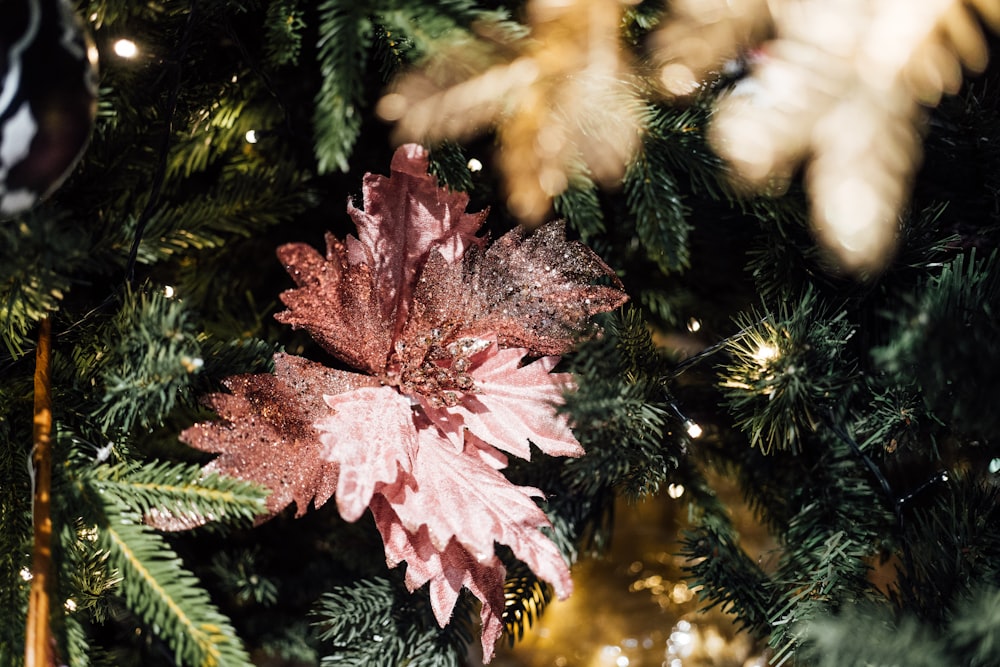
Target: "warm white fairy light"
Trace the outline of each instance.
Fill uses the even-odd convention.
[[[77,603],[71,598],[67,598],[64,603],[64,607],[66,611],[71,612],[75,611],[77,608]]]
[[[181,357],[180,363],[188,373],[194,373],[199,371],[204,365],[204,360],[198,356],[193,358],[185,355]]]
[[[988,465],[988,470],[991,474],[995,474],[1000,472],[1000,458],[992,458]]]
[[[692,317],[687,321],[687,327],[688,331],[694,333],[700,330],[702,325],[699,319]]]
[[[176,291],[174,287],[170,285],[166,285],[163,289],[164,294],[167,299],[172,298],[176,295]]]
[[[20,577],[25,581],[28,581],[32,580],[33,576],[32,572],[27,567],[23,567],[19,572]]]
[[[255,144],[260,140],[255,130],[251,129],[245,133],[245,138],[246,142],[251,144]]]
[[[668,496],[673,499],[677,499],[681,497],[685,491],[685,487],[682,485],[673,483],[668,486],[667,491]]]
[[[766,343],[761,343],[753,355],[754,360],[763,366],[767,365],[767,362],[775,358],[779,355],[779,350],[775,347]]]
[[[126,38],[121,38],[114,42],[113,49],[116,55],[123,58],[130,59],[135,57],[138,53],[138,48],[135,42]]]
[[[483,165],[481,161],[475,158],[471,158],[467,164],[467,168],[472,172],[478,172],[483,169]]]
[[[684,425],[686,431],[691,438],[697,439],[703,434],[703,430],[701,426],[692,420],[687,420]]]

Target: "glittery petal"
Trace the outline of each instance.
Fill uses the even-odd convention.
[[[411,338],[433,327],[446,327],[458,336],[495,336],[502,347],[525,347],[535,356],[566,353],[580,338],[593,332],[587,321],[591,315],[615,309],[628,299],[614,273],[598,256],[581,243],[566,241],[564,223],[557,221],[543,226],[527,237],[519,228],[507,233],[484,251],[470,249],[461,268],[442,257],[430,257],[417,285],[413,317],[405,337]],[[597,280],[606,280],[611,285],[594,285]]]
[[[382,316],[374,279],[368,264],[352,265],[348,263],[346,246],[327,233],[327,256],[323,257],[313,248],[305,244],[287,244],[277,249],[278,256],[300,288],[282,292],[281,299],[289,309],[276,315],[278,321],[306,330],[313,339],[329,352],[353,367],[371,373],[382,372],[391,348],[391,329]]]
[[[417,440],[416,432],[409,400],[391,387],[376,387],[362,389],[325,397],[332,414],[316,422],[315,427],[322,432],[320,439],[323,444],[322,457],[339,465],[340,474],[336,492],[336,503],[341,514],[347,521],[357,521],[367,507],[377,487],[395,482],[401,470],[409,471]]]
[[[495,331],[501,347],[525,347],[534,355],[565,354],[587,329],[587,319],[594,314],[611,310],[623,304],[627,299],[615,274],[595,253],[582,244],[566,241],[564,222],[556,221],[543,226],[527,237],[520,227],[504,235],[487,249],[473,271],[472,291],[484,301],[489,315],[489,330]],[[610,282],[611,286],[592,285],[593,281],[604,278]]]
[[[275,373],[234,376],[224,382],[230,392],[206,395],[204,402],[218,413],[221,420],[196,424],[184,431],[179,438],[196,449],[221,454],[204,468],[206,472],[217,472],[260,484],[271,490],[267,503],[268,514],[262,520],[275,515],[294,501],[298,515],[304,514],[311,500],[318,507],[328,500],[336,485],[337,465],[321,459],[319,434],[311,424],[330,411],[322,399],[323,394],[335,394],[378,383],[373,378],[336,370],[292,355],[276,354]]]
[[[555,456],[580,456],[584,451],[570,429],[566,417],[557,413],[555,407],[563,402],[563,392],[573,387],[571,374],[550,373],[558,357],[545,357],[524,366],[519,365],[527,350],[518,348],[500,349],[494,344],[482,354],[482,361],[471,370],[476,392],[464,394],[458,405],[451,407],[438,407],[421,398],[421,403],[425,413],[453,443],[460,443],[466,429],[489,444],[524,459],[530,458],[529,440],[545,453]]]

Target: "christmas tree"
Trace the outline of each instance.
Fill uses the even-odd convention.
[[[530,635],[537,620],[584,585],[573,575],[606,552],[626,514],[647,521],[640,507],[671,507],[685,591],[728,614],[763,665],[1000,665],[1000,465],[993,385],[1000,374],[1000,152],[999,67],[987,63],[1000,15],[995,0],[696,2],[397,0],[4,1],[0,26],[0,367],[0,593],[0,665],[476,665]],[[672,667],[688,663],[675,638],[651,650]],[[743,516],[768,536],[764,554],[747,547]]]

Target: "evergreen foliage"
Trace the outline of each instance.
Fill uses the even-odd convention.
[[[462,643],[453,644],[456,632],[439,630],[435,625],[427,627],[426,622],[434,623],[427,610],[422,614],[410,604],[399,604],[400,597],[392,582],[384,578],[374,578],[331,590],[320,599],[315,622],[320,631],[320,639],[331,642],[333,652],[322,656],[321,665],[349,665],[359,667],[371,665],[410,665],[424,667],[458,667],[464,647]],[[460,633],[459,642],[470,639],[467,633]]]
[[[373,105],[392,76],[417,62],[476,49],[476,58],[494,55],[525,34],[521,3],[407,0],[196,0],[162,3],[86,0],[75,7],[91,26],[102,58],[100,104],[91,144],[71,178],[49,199],[0,228],[0,665],[22,665],[32,543],[32,355],[39,320],[53,320],[55,589],[53,623],[61,657],[70,666],[249,665],[264,658],[327,665],[462,665],[476,644],[473,596],[463,595],[447,628],[436,625],[425,591],[407,592],[400,571],[386,568],[380,537],[369,517],[348,525],[328,506],[250,526],[263,506],[263,489],[200,471],[205,458],[178,444],[179,431],[208,416],[197,401],[229,375],[270,370],[273,352],[282,349],[331,363],[306,337],[273,323],[281,291],[292,286],[273,253],[277,245],[348,231],[344,200],[358,193],[363,172],[387,173],[391,128],[374,117]],[[602,551],[611,539],[615,498],[654,498],[671,484],[683,485],[687,518],[681,550],[703,602],[732,612],[741,628],[772,648],[773,665],[1000,665],[1000,452],[994,383],[1000,374],[1000,120],[996,65],[934,112],[910,208],[901,221],[899,251],[882,273],[854,281],[838,274],[814,244],[799,181],[780,198],[740,199],[704,138],[721,80],[684,108],[649,101],[644,110],[647,133],[618,191],[599,190],[583,166],[575,167],[553,210],[620,274],[633,303],[600,321],[603,332],[560,362],[578,385],[564,407],[587,454],[577,459],[512,460],[506,473],[514,483],[542,488],[553,541],[570,563]],[[470,210],[491,209],[486,229],[496,238],[509,228],[486,134],[480,142],[432,146],[431,170],[450,189],[470,192]],[[545,612],[551,591],[506,551],[506,637],[515,644]],[[732,481],[778,546],[765,560],[749,555],[729,509],[712,486],[719,477]],[[622,40],[641,60],[645,37],[662,15],[661,2],[643,1],[626,8]],[[181,533],[159,532],[146,523],[158,515],[210,525]],[[122,35],[137,40],[140,58],[117,58],[111,44]],[[679,340],[704,350],[693,357],[668,349]],[[699,440],[685,430],[694,419],[706,429]]]

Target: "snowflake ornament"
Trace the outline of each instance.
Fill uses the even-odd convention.
[[[587,317],[618,307],[627,299],[611,269],[584,245],[567,241],[561,223],[550,223],[529,236],[516,229],[489,245],[476,235],[486,215],[466,213],[467,195],[440,188],[428,169],[427,151],[412,143],[396,150],[389,177],[367,174],[363,189],[363,209],[347,204],[359,234],[342,241],[327,234],[325,256],[306,244],[283,245],[277,253],[298,286],[280,295],[287,308],[277,319],[309,333],[323,348],[359,372],[337,370],[288,354],[275,355],[275,373],[228,378],[229,393],[211,394],[204,400],[223,420],[197,424],[182,433],[181,439],[197,449],[220,454],[205,468],[262,484],[270,489],[267,519],[293,503],[301,516],[311,501],[317,508],[333,496],[341,516],[353,522],[370,509],[383,539],[388,566],[407,562],[405,581],[411,591],[428,584],[434,616],[443,627],[449,620],[461,588],[467,588],[482,601],[483,652],[489,658],[502,631],[504,567],[495,552],[495,543],[505,544],[563,599],[573,590],[568,568],[559,550],[539,529],[551,526],[535,499],[544,496],[538,488],[515,486],[502,473],[508,454],[529,459],[531,443],[550,456],[580,456],[584,452],[557,407],[573,384],[570,374],[551,372],[559,356],[590,331]]]

